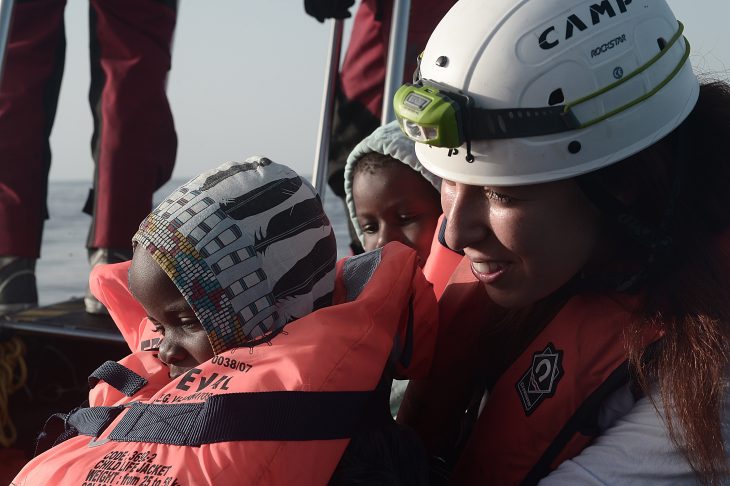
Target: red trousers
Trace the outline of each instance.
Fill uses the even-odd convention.
[[[350,100],[355,100],[365,107],[375,117],[379,119],[381,114],[388,48],[392,16],[393,0],[362,0],[355,17],[350,40],[340,75],[340,86],[345,97]],[[409,21],[403,81],[410,83],[417,63],[417,58],[424,49],[431,34],[440,20],[457,0],[412,0]]]
[[[177,149],[177,139],[165,89],[166,80],[171,62],[171,43],[176,20],[176,1],[148,0],[90,0],[90,39],[91,83],[89,99],[94,121],[91,149],[95,165],[94,184],[86,209],[93,215],[87,246],[123,249],[131,249],[131,239],[141,221],[151,210],[153,192],[171,177]],[[43,223],[47,217],[46,196],[51,156],[49,138],[54,119],[63,69],[66,43],[63,17],[66,0],[19,0],[14,9],[2,82],[0,86],[0,254],[35,258],[39,257]]]

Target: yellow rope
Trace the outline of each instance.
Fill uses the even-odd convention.
[[[25,344],[19,337],[14,337],[6,341],[0,343],[0,446],[8,448],[14,443],[17,438],[17,434],[15,426],[10,417],[8,400],[11,395],[25,384],[27,377],[27,369],[24,357],[25,351]]]

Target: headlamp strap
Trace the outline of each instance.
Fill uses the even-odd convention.
[[[483,109],[476,107],[472,107],[469,113],[469,133],[480,139],[498,139],[528,137],[553,134],[577,129],[582,126],[572,111],[565,111],[563,105],[557,105],[548,107],[532,108],[498,109]]]

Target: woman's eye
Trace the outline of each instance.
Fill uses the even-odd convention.
[[[153,321],[151,321],[153,327],[153,331],[159,333],[164,336],[164,327],[158,323]]]
[[[485,188],[484,191],[487,198],[501,203],[508,203],[513,201],[513,198],[503,194],[497,192],[489,188]]]
[[[369,234],[373,234],[377,233],[378,229],[377,225],[371,224],[364,224],[366,225],[361,225],[361,230],[362,228],[363,233]]]

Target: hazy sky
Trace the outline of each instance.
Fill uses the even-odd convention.
[[[190,177],[228,160],[241,159],[251,155],[266,155],[305,174],[310,174],[315,152],[331,20],[322,25],[304,13],[303,0],[181,0],[168,91],[179,139],[178,158],[173,178]],[[50,180],[92,180],[92,164],[89,148],[91,117],[87,101],[89,77],[88,56],[88,0],[69,0],[66,13],[68,43],[66,65],[56,121],[52,135],[53,159]],[[727,28],[730,6],[727,0],[668,0],[676,15],[686,26],[685,34],[692,43],[692,61],[697,72],[727,78],[730,65],[730,33]]]

